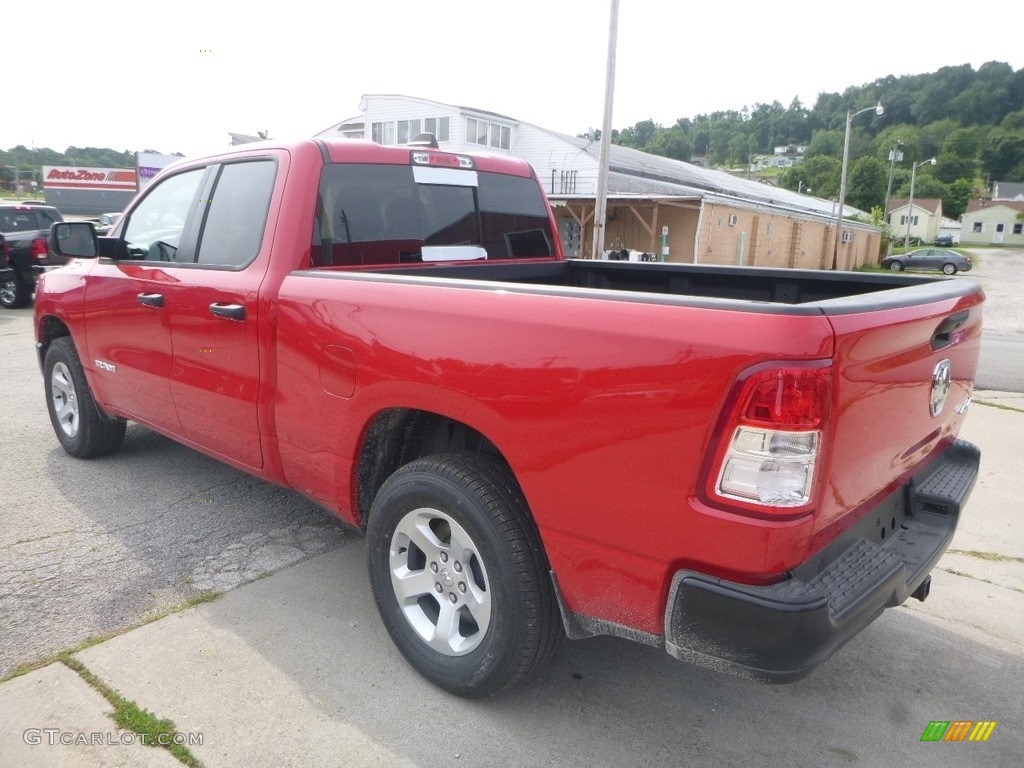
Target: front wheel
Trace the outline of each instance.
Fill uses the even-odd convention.
[[[898,261],[894,261],[890,263],[890,270],[895,272],[899,272],[903,271],[904,267],[902,263]]]
[[[30,303],[33,291],[32,287],[15,270],[14,275],[0,283],[0,305],[9,309],[16,309],[25,307]]]
[[[108,454],[119,448],[125,435],[126,423],[125,419],[109,419],[100,412],[95,403],[82,369],[79,357],[73,342],[69,337],[60,337],[51,342],[44,359],[44,381],[48,410],[56,436],[67,453],[79,458],[88,458]]]
[[[367,527],[370,582],[381,618],[394,643],[412,666],[433,683],[459,696],[474,697],[493,695],[517,685],[538,669],[555,651],[563,632],[544,553],[521,491],[507,466],[496,458],[476,453],[451,453],[416,460],[395,472],[384,484],[374,502]]]
[[[946,263],[942,268],[942,272],[947,275],[952,275],[956,274],[957,270],[956,266],[950,263]]]

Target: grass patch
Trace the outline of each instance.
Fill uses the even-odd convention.
[[[1024,413],[1024,409],[1018,407],[975,398],[971,401],[976,404],[994,408],[1013,412]]]
[[[174,743],[173,736],[179,732],[172,720],[165,718],[159,718],[133,701],[126,699],[91,672],[88,668],[69,653],[64,653],[59,660],[76,673],[88,684],[103,696],[114,708],[113,721],[118,728],[138,734],[145,745],[165,749],[182,763],[191,768],[202,768],[202,764],[185,745]]]
[[[1002,588],[1024,594],[1024,589],[1016,587],[997,584],[990,580],[974,576],[968,573],[949,568],[940,568],[949,574],[967,578],[994,586],[998,586]]]
[[[130,626],[102,635],[90,637],[78,644],[34,662],[20,665],[6,676],[0,679],[0,684],[47,666],[56,662],[63,662],[66,657],[70,657],[89,648],[141,627],[192,607],[215,600],[222,593],[207,591],[174,605]]]
[[[15,545],[19,545],[23,544],[36,542],[43,541],[49,538],[53,535],[58,535],[56,534],[48,534],[40,536],[20,539],[14,542]]]

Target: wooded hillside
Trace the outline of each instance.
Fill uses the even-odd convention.
[[[975,70],[968,64],[944,67],[931,74],[890,76],[838,93],[822,93],[810,110],[794,99],[787,108],[777,102],[676,120],[673,126],[659,126],[649,119],[613,133],[614,143],[686,161],[701,157],[714,167],[747,168],[753,154],[771,154],[777,145],[806,145],[805,161],[785,171],[779,184],[792,190],[811,189],[816,197],[838,197],[846,112],[883,103],[884,115],[876,116],[872,110],[858,116],[852,122],[847,202],[865,211],[883,207],[890,167],[889,154],[898,145],[904,159],[893,166],[893,197],[908,197],[912,164],[935,156],[938,163],[918,168],[914,197],[942,198],[944,215],[955,219],[963,212],[969,199],[985,194],[985,186],[992,181],[1024,181],[1024,68],[1015,72],[1007,63],[992,61]]]

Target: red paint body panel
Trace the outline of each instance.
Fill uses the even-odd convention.
[[[955,439],[966,415],[956,409],[971,397],[981,341],[981,293],[966,298],[917,307],[830,317],[838,342],[835,356],[843,363],[837,367],[836,410],[828,453],[831,468],[824,475],[829,479],[815,523],[816,545],[821,546],[855,521],[846,514],[863,506],[882,489],[895,490],[925,459]],[[951,362],[951,387],[942,413],[933,418],[928,410],[933,369],[942,358]],[[968,321],[958,330],[949,346],[935,352],[929,342],[942,320],[963,310],[971,310]]]
[[[117,376],[87,365],[90,384],[104,410],[132,418],[268,480],[293,488],[358,525],[354,473],[368,426],[377,414],[393,408],[417,409],[455,419],[487,437],[506,458],[524,490],[566,605],[576,613],[661,635],[668,583],[681,567],[749,584],[769,583],[807,559],[956,433],[963,418],[951,410],[969,396],[980,337],[980,291],[959,300],[846,314],[752,310],[751,306],[686,306],[594,291],[562,295],[384,278],[308,272],[322,151],[334,162],[408,164],[409,150],[357,142],[308,142],[229,153],[223,157],[274,157],[279,169],[259,256],[239,272],[111,261],[79,261],[46,277],[36,302],[37,328],[48,318],[63,321],[86,359],[115,364]],[[764,519],[701,500],[708,454],[719,443],[719,418],[738,377],[753,366],[773,362],[829,364],[833,370],[830,411],[814,503],[806,514],[787,520]],[[953,387],[941,419],[927,413],[932,369],[943,356],[952,363]],[[932,352],[928,341],[943,318],[965,309],[971,316],[948,349]],[[505,158],[477,156],[477,169],[531,177],[529,165]],[[209,314],[211,302],[243,304],[243,323]],[[165,293],[163,311],[138,304],[138,292]],[[148,401],[139,400],[135,387],[146,387]]]

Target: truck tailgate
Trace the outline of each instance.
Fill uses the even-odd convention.
[[[977,287],[966,295],[912,307],[885,308],[869,312],[829,315],[836,336],[833,433],[826,439],[831,446],[819,512],[815,524],[816,547],[857,521],[848,513],[897,488],[924,459],[956,438],[971,398],[981,339],[981,289]]]

